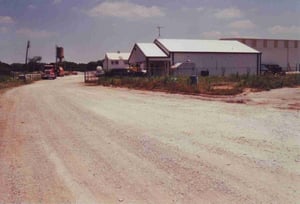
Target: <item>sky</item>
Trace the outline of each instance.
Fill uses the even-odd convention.
[[[29,57],[42,56],[44,62],[55,62],[55,45],[62,46],[65,50],[65,61],[84,62],[95,61],[103,59],[106,52],[130,52],[135,42],[153,42],[158,36],[157,26],[161,26],[161,38],[208,39],[218,39],[226,37],[240,37],[286,39],[300,40],[300,0],[174,0],[170,1],[158,0],[48,0],[0,0],[0,61],[8,63],[19,62],[24,62],[27,39],[31,42]]]

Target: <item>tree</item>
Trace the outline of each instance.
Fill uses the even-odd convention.
[[[19,71],[23,72],[24,70],[24,64],[22,63],[13,63],[11,64],[12,70],[13,71],[14,71],[21,72]]]
[[[0,61],[0,75],[9,75],[11,70],[11,66],[8,64]]]
[[[65,70],[69,71],[78,70],[78,64],[74,62],[66,61],[64,62],[65,66]]]
[[[33,71],[37,71],[41,70],[41,66],[40,61],[41,63],[42,57],[40,56],[34,56],[34,57],[29,59],[28,67],[28,71],[32,72]]]
[[[37,63],[41,62],[42,58],[41,56],[34,56],[34,57],[29,59],[29,63]]]

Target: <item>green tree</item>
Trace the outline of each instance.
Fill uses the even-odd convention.
[[[11,71],[11,66],[8,64],[0,61],[0,75],[9,75]]]

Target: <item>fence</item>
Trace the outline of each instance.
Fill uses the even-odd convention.
[[[34,81],[42,79],[41,78],[41,74],[25,74],[25,79],[28,81]]]
[[[29,81],[34,81],[39,80],[41,79],[41,75],[40,73],[24,74],[20,72],[12,72],[10,73],[13,78],[15,79],[19,79]]]
[[[84,74],[84,82],[87,83],[95,83],[97,82],[99,78],[96,74],[96,71],[85,71]]]

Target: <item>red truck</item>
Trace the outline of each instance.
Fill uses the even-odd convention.
[[[62,77],[64,76],[64,69],[62,67],[58,67],[56,70],[55,65],[51,65],[51,64],[49,65],[44,65],[42,76],[42,79],[56,79],[57,76]]]
[[[42,74],[42,79],[56,79],[56,75],[54,69],[52,68],[45,68]]]

